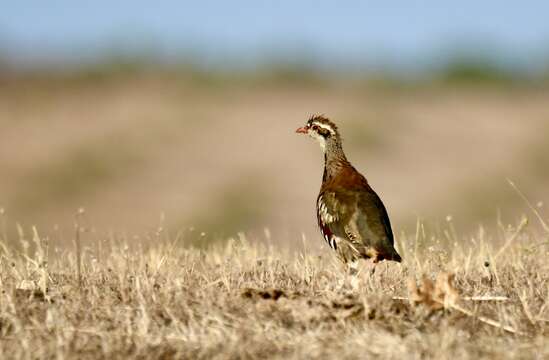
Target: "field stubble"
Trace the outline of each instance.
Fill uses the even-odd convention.
[[[529,230],[525,218],[515,226],[502,227],[493,237],[482,231],[468,239],[457,237],[450,224],[438,233],[429,233],[420,222],[415,235],[398,235],[398,247],[404,263],[381,263],[371,277],[366,264],[357,277],[348,276],[327,248],[319,251],[321,240],[303,240],[300,250],[293,253],[273,239],[249,239],[243,234],[205,249],[185,246],[185,240],[159,232],[154,242],[130,243],[113,236],[80,245],[81,229],[77,228],[75,250],[56,250],[52,239],[42,238],[34,228],[31,236],[21,235],[21,251],[3,243],[0,260],[0,358],[262,358],[359,358],[381,356],[388,358],[549,358],[549,272],[547,235]]]

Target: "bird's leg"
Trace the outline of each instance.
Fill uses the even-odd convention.
[[[340,290],[348,289],[349,285],[355,290],[359,288],[358,287],[359,280],[357,275],[359,274],[358,265],[358,261],[349,261],[351,262],[344,261],[342,265],[343,265],[344,269],[344,274],[342,278],[337,282],[337,288]]]
[[[356,261],[351,261],[348,265],[348,275],[350,278],[350,284],[353,290],[358,290],[360,282],[359,275],[358,277],[359,272],[358,267],[358,261],[354,260]]]
[[[351,261],[347,266],[347,271],[348,275],[354,276],[358,275],[358,261],[354,260],[356,261]]]
[[[366,266],[369,267],[368,272],[369,276],[364,276],[364,279],[363,279],[366,284],[370,284],[368,286],[371,290],[372,286],[372,281],[374,277],[374,274],[376,270],[376,264],[369,261],[366,261]]]
[[[370,272],[370,276],[373,277],[375,272],[377,263],[375,262],[373,262],[371,266]]]
[[[340,267],[342,275],[342,276],[337,282],[337,287],[338,291],[346,288],[348,284],[348,280],[352,273],[351,267],[349,263],[343,258],[337,263],[342,267]]]
[[[374,275],[376,268],[376,264],[378,263],[374,260],[375,261],[366,261],[367,266],[369,269],[369,276],[371,279]]]

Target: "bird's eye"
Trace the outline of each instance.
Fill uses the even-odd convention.
[[[318,126],[317,125],[313,125],[312,129],[314,130],[318,130]]]

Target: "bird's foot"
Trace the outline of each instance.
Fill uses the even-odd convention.
[[[358,291],[361,287],[361,278],[358,276],[352,276],[350,279],[350,284],[353,291]]]
[[[359,273],[358,267],[358,263],[357,262],[353,262],[349,264],[347,270],[347,274],[351,276],[357,276]]]

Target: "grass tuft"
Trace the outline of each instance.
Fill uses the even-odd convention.
[[[503,236],[504,247],[493,246],[483,231],[471,239],[450,245],[429,233],[419,222],[417,235],[399,235],[398,244],[404,263],[380,263],[371,277],[366,264],[357,277],[349,277],[329,251],[292,253],[277,246],[261,244],[240,234],[238,238],[217,242],[206,249],[179,247],[177,240],[160,238],[155,245],[145,246],[111,241],[94,250],[82,244],[82,250],[48,251],[49,240],[41,238],[37,229],[33,229],[34,253],[17,252],[7,245],[0,247],[0,354],[14,358],[209,358],[213,357],[234,358],[280,357],[301,358],[383,357],[388,358],[543,358],[549,356],[549,267],[545,259],[549,252],[548,244],[540,244],[538,236],[516,229]],[[321,247],[322,241],[303,244],[306,249]],[[421,289],[410,290],[417,280],[423,282]],[[79,274],[73,270],[81,263]]]

